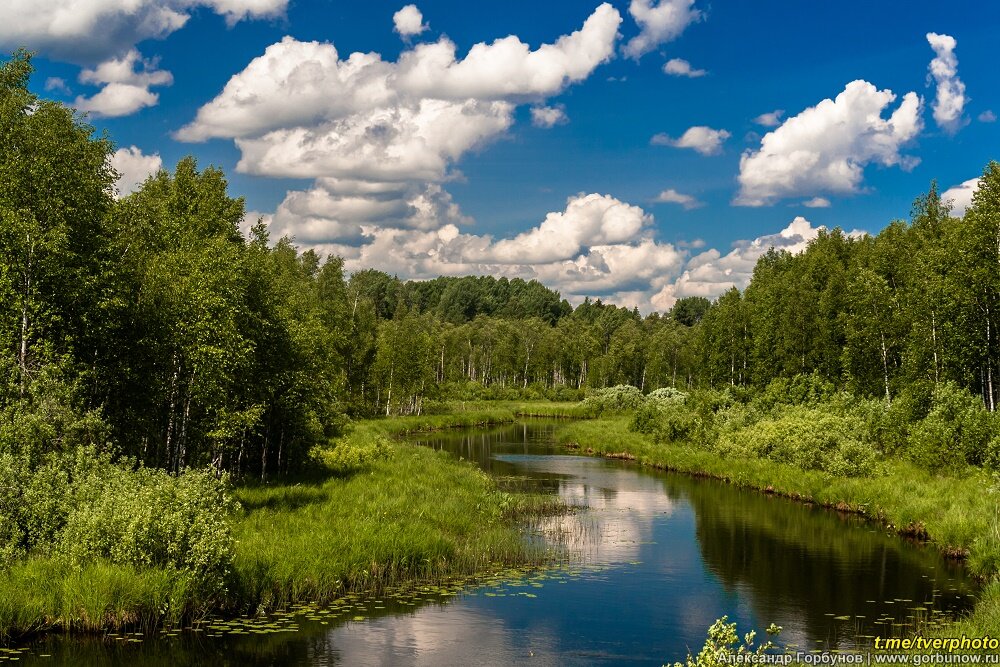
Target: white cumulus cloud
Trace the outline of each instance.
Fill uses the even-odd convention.
[[[150,86],[169,85],[172,81],[171,73],[155,69],[156,62],[143,60],[134,45],[149,39],[163,39],[183,27],[198,8],[205,8],[223,16],[230,27],[241,20],[282,16],[287,8],[288,0],[4,0],[0,5],[0,47],[9,51],[24,45],[49,58],[89,67],[80,73],[80,82],[102,86],[98,92],[90,96],[78,96],[74,104],[80,110],[107,117],[124,116],[158,103],[158,95],[150,90]],[[64,86],[50,89],[68,94],[68,88]],[[135,72],[136,64],[143,67]]]
[[[570,196],[563,211],[550,212],[540,224],[510,238],[502,239],[460,232],[459,223],[450,222],[440,227],[387,227],[377,224],[360,225],[361,242],[347,240],[313,245],[322,251],[335,253],[345,258],[345,268],[350,271],[374,267],[389,271],[404,278],[427,279],[442,275],[492,275],[536,279],[561,292],[572,301],[579,302],[586,296],[599,296],[617,303],[644,301],[643,310],[649,310],[651,296],[678,275],[687,254],[668,243],[659,243],[653,238],[652,217],[640,208],[607,195],[593,193]]]
[[[725,129],[715,129],[705,126],[694,126],[687,129],[679,138],[673,138],[665,134],[657,134],[651,140],[652,145],[662,145],[680,148],[690,148],[703,155],[714,155],[721,152],[723,142],[732,135]]]
[[[429,26],[423,23],[423,15],[416,5],[411,4],[405,6],[393,14],[394,30],[404,37],[409,37],[420,34],[427,30]]]
[[[71,90],[65,80],[59,77],[48,77],[45,82],[44,89],[49,92],[56,92],[65,95],[71,94]]]
[[[419,45],[401,54],[396,71],[396,84],[402,93],[446,99],[467,99],[530,98],[555,94],[570,84],[585,79],[597,66],[612,58],[621,16],[609,3],[602,3],[586,20],[580,29],[549,44],[544,44],[534,51],[514,35],[497,40],[490,44],[482,43],[474,45],[462,60],[456,59],[456,44],[443,38],[434,43]]]
[[[117,186],[119,196],[124,196],[133,192],[151,175],[159,171],[164,166],[161,157],[157,154],[145,155],[136,145],[126,148],[119,148],[110,158],[111,165],[119,174]]]
[[[667,61],[662,70],[669,75],[693,78],[701,77],[707,74],[706,70],[693,68],[689,62],[683,59],[678,58],[674,58]]]
[[[554,106],[536,106],[531,108],[532,123],[537,127],[550,128],[560,124],[566,124],[569,120],[562,105]]]
[[[887,119],[882,114],[897,98],[890,90],[878,90],[869,82],[858,80],[848,84],[834,100],[827,99],[786,120],[782,125],[765,135],[758,150],[748,150],[741,156],[739,178],[740,190],[733,203],[748,206],[768,205],[781,198],[800,196],[815,196],[821,193],[853,193],[859,190],[865,166],[870,163],[909,169],[918,163],[917,158],[901,155],[900,150],[922,130],[921,99],[913,92],[908,93]]]
[[[941,195],[941,199],[951,203],[952,207],[952,215],[961,218],[972,204],[973,196],[978,188],[979,178],[974,178],[963,182],[944,191]]]
[[[704,204],[691,195],[682,193],[672,188],[661,191],[661,193],[653,200],[658,203],[671,203],[681,205],[685,210],[689,210],[703,206]]]
[[[933,105],[933,116],[939,127],[952,134],[958,131],[965,123],[963,112],[966,102],[965,85],[958,76],[958,61],[955,54],[956,40],[948,35],[930,32],[925,36],[936,55],[929,65],[929,76],[936,84],[936,96]]]
[[[549,213],[540,225],[511,239],[497,241],[481,253],[473,253],[472,257],[479,261],[487,260],[504,263],[538,264],[577,258],[584,246],[605,246],[625,244],[638,237],[641,231],[652,222],[652,218],[639,207],[627,204],[607,195],[590,194],[569,198],[565,211]]]
[[[831,206],[830,200],[824,197],[816,196],[802,203],[804,207],[811,208],[827,208]]]
[[[158,95],[149,89],[153,86],[172,85],[173,78],[170,72],[157,69],[156,61],[144,60],[136,49],[132,49],[121,58],[113,58],[99,64],[96,68],[83,70],[78,77],[81,83],[102,86],[101,91],[90,97],[78,96],[74,104],[77,109],[106,117],[122,116],[132,114],[142,108],[157,105]]]
[[[164,38],[184,26],[198,8],[207,8],[223,16],[230,25],[242,20],[282,16],[289,0],[5,0],[0,5],[0,47],[11,50],[25,44],[51,58],[85,65],[89,65],[119,56],[143,40]]]
[[[654,0],[630,0],[629,13],[640,28],[640,33],[629,41],[624,48],[624,52],[627,56],[638,59],[644,54],[680,36],[689,25],[702,19],[703,15],[701,11],[694,8],[694,0],[660,0],[654,4]]]
[[[765,127],[776,127],[781,124],[781,119],[784,114],[784,110],[779,109],[774,111],[761,114],[754,119],[754,122]]]
[[[443,187],[456,173],[453,168],[468,152],[504,135],[514,123],[517,106],[530,103],[534,124],[548,126],[566,121],[563,108],[545,102],[614,56],[621,16],[607,3],[598,6],[579,29],[532,49],[515,35],[475,45],[461,58],[448,38],[404,48],[396,62],[384,60],[379,53],[353,53],[343,57],[331,43],[302,42],[288,37],[270,46],[231,79],[217,96],[199,109],[193,121],[174,134],[181,141],[232,138],[240,152],[237,171],[272,177],[314,178],[311,187],[289,191],[273,213],[263,213],[274,239],[286,235],[314,248],[334,249],[347,258],[374,256],[381,251],[412,265],[412,275],[425,275],[430,270],[407,253],[420,248],[435,252],[434,262],[461,245],[476,262],[494,261],[489,253],[503,253],[482,237],[458,234],[458,229],[470,223]],[[519,243],[547,234],[552,222]]]
[[[996,122],[997,118],[996,114],[991,110],[986,110],[979,114],[978,119],[980,122],[987,123],[991,123]]]

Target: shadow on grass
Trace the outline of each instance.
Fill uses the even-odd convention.
[[[296,484],[292,486],[271,486],[243,487],[237,490],[237,495],[244,509],[249,512],[264,509],[279,511],[291,511],[307,505],[324,502],[329,499],[329,492],[320,485],[308,485]]]
[[[366,468],[337,472],[324,468],[310,470],[262,482],[258,480],[244,480],[235,486],[235,494],[246,511],[265,509],[291,511],[312,504],[325,502],[329,499],[331,489],[327,488],[331,482],[346,482],[357,475],[370,470]]]

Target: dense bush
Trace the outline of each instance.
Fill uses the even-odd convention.
[[[175,476],[164,471],[139,467],[131,460],[116,461],[107,442],[108,430],[99,413],[81,408],[79,381],[67,382],[60,366],[42,366],[30,380],[21,381],[8,365],[0,390],[6,398],[0,411],[0,568],[8,567],[16,560],[32,556],[54,556],[80,567],[98,560],[136,567],[160,567],[185,573],[193,583],[213,591],[223,584],[233,552],[229,523],[234,504],[227,495],[227,482],[208,471],[189,470]]]
[[[50,455],[40,466],[29,467],[7,452],[0,456],[0,567],[9,566],[14,560],[32,555],[58,556],[79,567],[98,560],[137,567],[161,567],[187,573],[194,582],[213,591],[222,586],[231,561],[232,545],[229,522],[235,505],[226,492],[226,480],[219,480],[209,471],[187,471],[175,477],[161,470],[138,468],[115,462],[91,449],[82,448],[73,453]]]
[[[692,440],[698,428],[698,418],[696,413],[682,402],[676,402],[661,404],[650,402],[645,404],[635,411],[630,422],[630,430],[652,435],[655,441],[672,443]]]
[[[376,462],[390,457],[392,450],[392,446],[387,437],[380,434],[365,434],[364,438],[353,434],[338,440],[330,446],[313,448],[310,455],[315,462],[332,473],[342,475],[367,469]]]
[[[229,497],[224,480],[218,480],[209,470],[190,470],[174,477],[161,470],[143,468],[132,470],[119,465],[85,465],[76,483],[73,496],[74,508],[69,514],[57,550],[74,564],[82,565],[96,559],[104,559],[113,563],[140,567],[160,567],[176,570],[191,576],[197,584],[212,592],[221,588],[229,571],[233,545],[229,521],[236,503]]]
[[[779,417],[764,419],[751,426],[723,432],[715,448],[721,455],[748,458],[765,458],[794,465],[804,469],[815,469],[841,475],[861,476],[871,474],[877,457],[877,451],[864,440],[864,434],[857,421],[849,416],[834,415],[819,409],[802,406],[788,406]]]
[[[784,377],[778,378],[769,383],[766,388],[754,398],[754,402],[764,409],[770,409],[782,405],[817,405],[832,398],[836,391],[835,386],[815,373],[809,374],[799,374],[789,378]]]
[[[668,404],[676,402],[684,403],[688,394],[672,387],[664,387],[655,390],[646,395],[646,402],[657,404]]]
[[[926,417],[911,429],[908,444],[908,454],[915,463],[933,470],[961,467],[967,464],[982,465],[990,457],[989,444],[994,433],[993,417],[984,407],[980,398],[951,383],[942,383],[934,389],[931,399],[931,407]]]
[[[594,390],[584,399],[583,404],[588,410],[595,414],[629,412],[637,409],[645,403],[645,398],[639,388],[629,385],[618,385],[612,387]]]

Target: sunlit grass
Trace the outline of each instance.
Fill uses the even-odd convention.
[[[184,574],[157,568],[139,569],[97,561],[77,569],[55,559],[37,558],[18,563],[0,574],[0,639],[53,628],[90,632],[113,628],[149,628],[161,622],[175,622],[208,610],[209,601],[198,597],[188,588],[188,579]]]
[[[32,558],[0,572],[0,640],[49,629],[88,631],[132,629],[148,630],[164,623],[176,624],[220,610],[251,613],[302,601],[321,602],[350,591],[374,591],[403,582],[470,574],[492,568],[541,562],[546,556],[525,542],[518,527],[519,519],[557,510],[557,500],[544,496],[500,492],[495,481],[471,463],[459,461],[442,452],[404,444],[393,444],[389,457],[352,474],[339,476],[314,471],[303,481],[237,487],[235,493],[242,506],[234,526],[236,545],[226,590],[207,593],[191,586],[185,573],[155,568],[139,569],[96,561],[77,569],[56,558]],[[569,415],[573,404],[488,404],[444,415],[394,418],[358,422],[345,440],[362,446],[374,437],[411,431],[506,422],[527,414]]]
[[[315,484],[241,489],[237,495],[248,511],[236,527],[235,586],[232,597],[240,604],[269,608],[303,600],[323,601],[349,590],[376,590],[409,579],[429,579],[540,559],[542,555],[526,547],[513,519],[538,507],[539,499],[499,492],[493,480],[470,463],[455,461],[445,453],[398,444],[389,460],[376,463],[371,470],[345,479],[329,479]]]

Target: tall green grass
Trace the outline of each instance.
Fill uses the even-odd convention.
[[[181,573],[160,568],[142,569],[99,561],[77,568],[57,559],[35,558],[16,564],[0,574],[0,639],[57,628],[62,630],[92,632],[108,629],[134,628],[147,629],[161,623],[177,623],[208,612],[212,601],[200,598],[190,578]]]
[[[234,562],[235,578],[231,599],[246,612],[251,607],[270,608],[304,600],[323,601],[350,590],[378,590],[404,581],[472,573],[490,568],[541,560],[545,556],[527,546],[513,523],[516,518],[542,509],[543,500],[500,492],[491,478],[470,463],[456,461],[445,453],[398,444],[389,460],[377,462],[369,471],[346,478],[292,486],[241,488],[237,495],[247,513],[234,529],[237,544]]]
[[[488,569],[541,562],[547,556],[522,540],[518,520],[559,509],[551,497],[501,492],[491,478],[469,462],[456,461],[444,452],[401,444],[391,444],[387,456],[366,463],[360,470],[337,474],[317,468],[297,482],[239,486],[234,492],[241,506],[233,526],[235,543],[230,574],[223,589],[207,593],[186,572],[155,567],[138,568],[94,560],[79,568],[60,558],[31,558],[0,573],[0,642],[29,633],[54,629],[85,632],[125,628],[147,630],[163,623],[176,624],[215,612],[252,612],[306,600],[321,602],[348,591],[376,590],[405,582],[471,574]],[[473,408],[427,417],[403,417],[359,422],[337,445],[362,449],[387,434],[511,421],[528,412],[555,414],[570,412],[557,404],[480,404]]]

